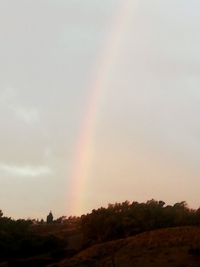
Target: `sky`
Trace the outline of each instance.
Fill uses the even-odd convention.
[[[153,198],[171,204],[184,200],[193,208],[199,208],[200,168],[200,123],[199,119],[200,111],[200,36],[199,32],[200,18],[200,2],[196,0],[104,0],[0,0],[0,207],[6,216],[17,218],[45,218],[51,209],[55,217],[77,215],[89,212],[93,209],[112,203],[126,201],[146,201]]]

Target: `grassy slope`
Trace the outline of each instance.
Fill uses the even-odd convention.
[[[62,261],[61,263],[55,266],[62,267],[101,267],[99,266],[108,267],[129,267],[133,266],[138,267],[186,267],[190,266],[196,267],[200,267],[200,227],[180,227],[178,228],[174,228],[162,229],[143,233],[133,237],[128,238],[96,245],[81,252],[69,260]]]

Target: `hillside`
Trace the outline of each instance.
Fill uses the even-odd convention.
[[[157,201],[153,199],[143,203],[133,202],[131,203],[127,201],[122,203],[109,204],[107,208],[100,208],[80,217],[70,217],[64,221],[60,221],[60,218],[50,223],[41,223],[34,221],[20,219],[16,220],[0,215],[0,266],[17,267],[44,267],[48,266],[55,267],[124,267],[134,266],[142,267],[148,266],[152,267],[156,266],[160,267],[163,266],[182,267],[187,266],[200,267],[200,209],[194,210],[189,208],[186,202],[175,203],[174,205],[167,205],[162,201]]]
[[[191,266],[196,267],[200,266],[200,227],[177,227],[175,228],[161,229],[147,232],[131,237],[114,241],[108,242],[93,246],[81,252],[77,255],[67,260],[65,260],[56,265],[49,265],[49,267],[57,266],[58,267],[98,267],[102,266],[107,267],[162,267],[186,267]]]

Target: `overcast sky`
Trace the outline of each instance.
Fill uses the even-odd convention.
[[[199,190],[200,186],[200,52],[200,2],[196,0],[79,0],[0,0],[0,207],[7,216],[44,218],[50,209],[55,216],[79,214],[107,204],[126,200],[143,201],[153,198],[171,203],[186,200],[190,206],[196,208],[200,206]],[[75,195],[78,181],[73,181],[74,168],[80,168],[79,159],[76,155],[84,127],[84,123],[91,97],[95,91],[95,74],[99,79],[98,86],[101,93],[95,107],[88,135],[89,143],[79,149],[87,150],[91,154],[89,167],[82,181],[81,198]],[[81,208],[72,210],[73,202]]]

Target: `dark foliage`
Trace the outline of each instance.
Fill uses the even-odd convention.
[[[145,231],[162,228],[178,226],[191,225],[200,225],[200,210],[193,210],[188,208],[186,202],[181,202],[177,203],[172,206],[168,205],[166,206],[163,201],[157,201],[153,199],[145,203],[141,203],[135,202],[129,203],[128,201],[121,203],[109,204],[107,208],[101,208],[94,210],[89,214],[81,216],[81,225],[84,236],[85,244],[89,244],[107,241],[115,239],[122,238],[137,234]]]
[[[180,202],[173,205],[167,205],[162,201],[157,201],[153,199],[143,203],[133,202],[131,203],[127,201],[122,203],[109,204],[107,208],[101,208],[94,210],[89,214],[79,217],[70,217],[67,219],[63,216],[54,221],[52,215],[50,220],[46,223],[33,220],[15,220],[5,217],[0,209],[0,262],[6,261],[11,266],[45,266],[50,263],[55,263],[61,259],[72,256],[75,252],[67,244],[68,240],[66,237],[62,239],[62,235],[54,235],[52,234],[58,225],[72,229],[74,234],[81,233],[80,245],[80,249],[89,245],[131,236],[142,232],[162,228],[178,226],[195,225],[200,225],[200,209],[194,210],[188,208],[186,202]],[[188,253],[199,256],[199,250],[192,247]]]
[[[50,212],[47,217],[47,223],[49,224],[53,223],[53,215],[51,211]]]
[[[49,254],[51,259],[56,259],[62,256],[64,252],[63,253],[63,249],[66,245],[66,242],[52,235],[40,235],[31,231],[33,222],[30,220],[14,220],[10,218],[3,217],[3,213],[0,219],[0,262],[5,261],[9,261],[9,266],[24,266],[25,263],[22,263],[21,259],[26,259],[40,255],[45,254]],[[34,262],[37,261],[49,261],[49,259],[35,259]],[[26,266],[32,266],[29,261]],[[38,264],[33,266],[39,266],[39,262]],[[41,266],[46,266],[45,264]]]

